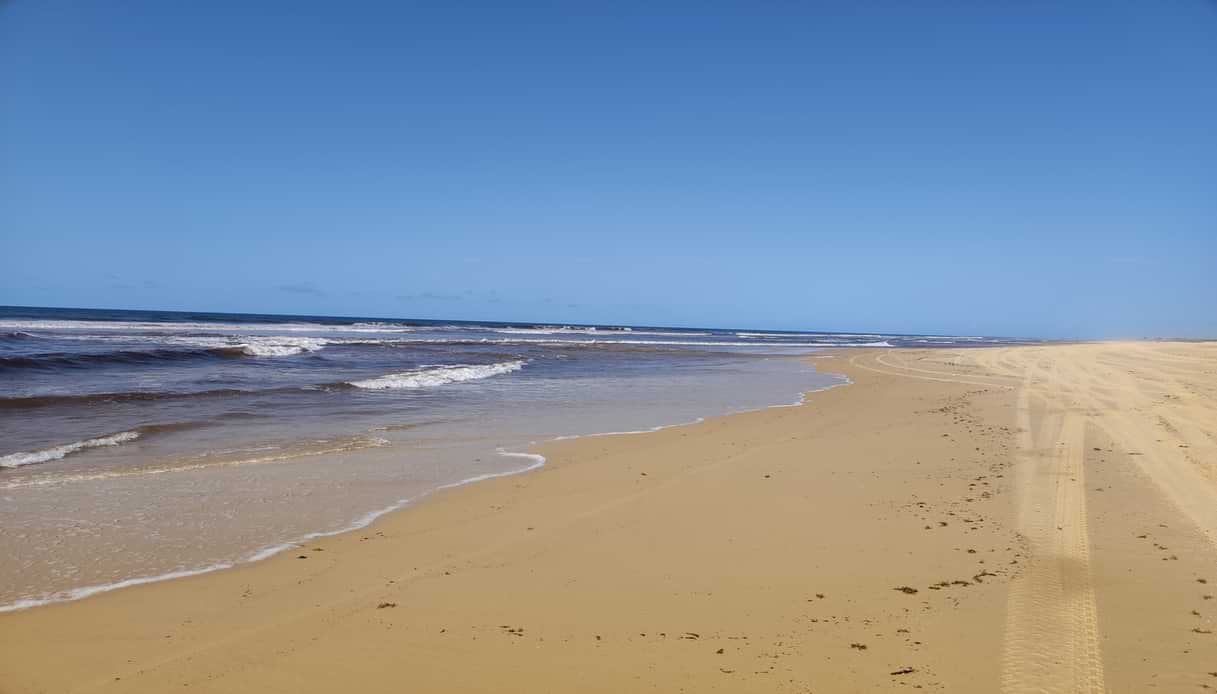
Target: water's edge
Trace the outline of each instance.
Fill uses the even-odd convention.
[[[515,452],[498,448],[495,453],[501,456],[529,460],[528,464],[516,469],[478,475],[441,485],[414,496],[403,498],[385,507],[365,514],[346,526],[333,530],[308,533],[297,538],[260,549],[240,559],[215,563],[207,566],[127,579],[111,583],[80,587],[32,599],[24,599],[0,606],[0,614],[19,611],[59,603],[70,602],[120,589],[175,579],[196,576],[250,564],[271,558],[286,550],[300,547],[312,541],[367,528],[383,516],[411,506],[438,492],[461,487],[478,482],[527,473],[540,468],[548,462],[543,455],[529,451]],[[647,429],[558,436],[547,440],[530,442],[529,447],[542,446],[550,442],[597,437],[648,434],[668,429],[699,424],[708,420],[779,408],[798,407],[806,405],[807,395],[853,384],[845,374],[821,371],[825,375],[839,377],[843,381],[802,392],[796,402],[741,410],[698,418],[692,421],[660,425]]]

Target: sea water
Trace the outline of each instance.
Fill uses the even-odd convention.
[[[598,326],[568,326],[348,318],[53,309],[0,308],[0,610],[27,607],[137,583],[221,568],[265,557],[309,538],[365,526],[377,517],[442,488],[531,469],[543,463],[529,445],[560,437],[650,429],[733,412],[797,403],[804,392],[844,382],[840,376],[817,372],[804,357],[821,347],[968,344],[971,338]]]

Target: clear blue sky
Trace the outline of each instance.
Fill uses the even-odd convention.
[[[588,3],[94,2],[14,0],[0,6],[0,304],[344,314],[416,317],[1088,337],[1159,335],[1217,336],[1217,3],[1207,0]]]

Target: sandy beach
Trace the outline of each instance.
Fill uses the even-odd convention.
[[[843,349],[814,357],[818,370],[846,374],[854,383],[808,395],[804,405],[734,415],[652,433],[557,441],[537,448],[549,463],[534,472],[446,490],[359,531],[318,541],[258,563],[212,574],[118,590],[82,600],[0,615],[0,694],[95,692],[522,692],[621,691],[844,692],[923,690],[955,692],[1180,692],[1217,688],[1217,344],[1161,342],[937,350]]]

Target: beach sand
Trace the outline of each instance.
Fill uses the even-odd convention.
[[[847,374],[854,383],[809,395],[805,405],[735,415],[646,434],[582,438],[539,446],[549,463],[535,472],[445,491],[360,531],[321,540],[256,564],[212,574],[119,590],[78,601],[0,615],[0,692],[621,692],[625,691],[838,692],[929,690],[956,692],[1175,692],[1217,687],[1217,494],[1217,344],[1107,343],[962,350],[844,350],[815,358],[818,369]]]

